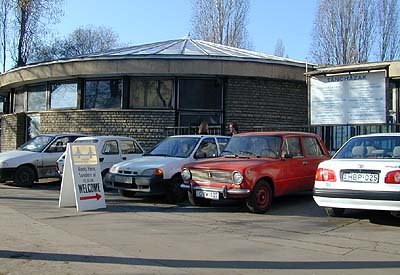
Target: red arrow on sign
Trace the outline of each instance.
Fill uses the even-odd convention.
[[[102,196],[100,194],[96,193],[96,195],[90,196],[88,196],[80,197],[80,200],[86,200],[95,199],[99,200]]]

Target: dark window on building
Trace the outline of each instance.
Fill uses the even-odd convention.
[[[86,109],[95,108],[121,108],[122,83],[123,83],[121,79],[113,79],[111,80],[91,80],[85,81],[85,101],[84,105]]]
[[[32,86],[28,87],[27,92],[27,111],[39,111],[46,110],[46,103],[47,101],[46,96],[47,92],[46,85],[39,85],[35,86]]]
[[[25,109],[26,93],[23,91],[19,91],[15,93],[14,98],[14,112],[18,113],[19,112],[24,112],[26,108]]]
[[[222,110],[222,93],[223,89],[222,85],[222,81],[218,79],[180,79],[179,82],[179,109],[185,109],[208,110]]]
[[[77,108],[78,96],[78,84],[76,83],[55,83],[51,85],[51,103],[50,108],[53,109],[59,109],[66,108],[75,109]]]
[[[132,108],[168,108],[168,109],[173,107],[174,90],[173,80],[160,80],[138,79],[131,78],[130,84],[130,88],[129,107]]]

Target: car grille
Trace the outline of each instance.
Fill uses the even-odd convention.
[[[228,183],[232,183],[232,172],[230,171],[209,170],[191,170],[192,178],[192,180],[202,182],[215,182]]]
[[[117,172],[118,174],[127,175],[136,175],[139,173],[127,170],[118,170]]]

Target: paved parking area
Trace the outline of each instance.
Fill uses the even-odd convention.
[[[0,184],[0,274],[217,274],[363,274],[367,273],[382,274],[400,274],[400,220],[382,212],[351,211],[346,218],[330,218],[314,203],[310,194],[289,196],[276,199],[270,211],[263,215],[249,214],[243,204],[235,201],[214,203],[212,207],[202,208],[190,206],[187,202],[177,205],[165,204],[161,198],[144,196],[131,199],[120,197],[116,192],[106,192],[107,209],[77,213],[75,208],[58,208],[59,182],[37,184],[31,189]]]

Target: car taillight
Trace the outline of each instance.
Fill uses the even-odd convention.
[[[335,182],[336,180],[336,176],[334,171],[327,169],[322,168],[318,168],[316,172],[315,179],[317,181],[326,181]]]
[[[397,171],[392,171],[386,174],[385,179],[385,183],[390,184],[400,184],[400,170],[395,170]]]

